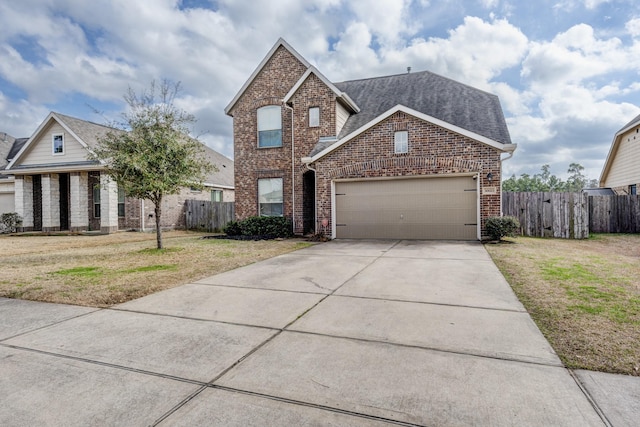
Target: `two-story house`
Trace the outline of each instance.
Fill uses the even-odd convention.
[[[282,215],[292,218],[295,233],[323,232],[334,238],[379,238],[476,240],[482,238],[485,218],[501,215],[501,179],[502,161],[511,156],[516,147],[511,141],[499,100],[496,96],[430,72],[419,72],[333,83],[281,38],[275,44],[224,111],[233,118],[235,163],[236,217],[240,219],[257,215]]]

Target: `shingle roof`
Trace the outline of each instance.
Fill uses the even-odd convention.
[[[342,138],[399,104],[501,143],[510,145],[511,141],[499,100],[497,96],[427,71],[335,83],[336,87],[348,94],[361,109],[359,113],[350,116],[338,137]]]
[[[95,147],[98,140],[110,132],[118,131],[120,130],[114,128],[79,119],[77,118],[65,115],[55,112],[52,113],[57,117],[72,131],[84,142],[90,147]]]
[[[633,119],[619,130],[618,133],[636,124],[640,123],[640,114]]]
[[[230,159],[205,145],[204,145],[204,152],[209,161],[218,169],[211,173],[207,178],[207,184],[217,185],[227,187],[234,187],[234,162]]]
[[[0,170],[4,169],[8,163],[9,154],[14,143],[15,138],[3,132],[4,133],[0,133]]]

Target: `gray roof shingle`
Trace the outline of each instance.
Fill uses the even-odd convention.
[[[618,132],[623,131],[623,130],[636,124],[640,124],[640,114],[633,119],[621,128]]]
[[[497,96],[427,71],[335,83],[335,86],[349,95],[361,109],[359,113],[353,115],[348,119],[339,136],[340,139],[374,119],[388,110],[399,104],[501,143],[510,145],[511,141],[499,100]]]

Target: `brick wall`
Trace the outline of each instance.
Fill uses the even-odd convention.
[[[281,46],[273,55],[243,94],[229,113],[233,116],[235,168],[236,218],[241,219],[258,214],[257,205],[257,179],[262,178],[283,178],[283,187],[285,204],[284,210],[285,216],[291,216],[291,170],[291,111],[282,105],[282,147],[266,148],[257,148],[257,108],[268,105],[280,105],[284,97],[306,70],[306,67],[285,48]]]
[[[294,231],[301,232],[303,223],[303,175],[307,170],[299,159],[308,156],[320,137],[336,136],[336,96],[312,73],[291,99],[293,111],[282,105],[282,147],[270,148],[257,148],[257,109],[266,105],[280,105],[283,98],[307,69],[291,53],[281,46],[273,55],[236,103],[230,113],[233,117],[235,160],[236,219],[241,219],[258,214],[257,191],[257,180],[261,178],[283,178],[284,215],[294,219]],[[500,154],[498,150],[414,117],[398,112],[329,155],[317,162],[317,219],[331,218],[331,180],[338,178],[355,178],[467,173],[479,173],[481,190],[480,211],[482,224],[487,217],[500,215]],[[395,130],[407,130],[409,134],[409,153],[394,155],[394,134]],[[320,107],[320,126],[312,128],[308,126],[308,111],[310,107]],[[291,122],[293,116],[295,146],[292,153],[291,138]],[[493,174],[491,182],[486,178],[489,173]],[[488,194],[493,188],[496,194]],[[292,197],[292,186],[296,193]]]
[[[478,172],[480,176],[480,215],[483,226],[482,231],[484,236],[484,221],[487,217],[500,215],[500,163],[498,150],[476,141],[406,114],[398,112],[318,161],[315,166],[317,171],[318,195],[317,215],[319,220],[328,219],[331,228],[331,183],[333,179],[378,177],[443,175],[452,174]],[[394,154],[394,133],[398,130],[408,130],[409,150],[404,154]],[[496,194],[485,194],[491,188],[496,188]],[[489,173],[493,174],[490,182],[487,177]]]

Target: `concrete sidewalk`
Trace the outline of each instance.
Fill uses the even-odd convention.
[[[396,241],[337,241],[321,244],[149,296],[105,310],[0,299],[0,426],[50,425],[273,426],[298,425],[372,426],[385,425],[546,425],[563,426],[634,425],[640,417],[640,378],[565,369],[479,243]]]

